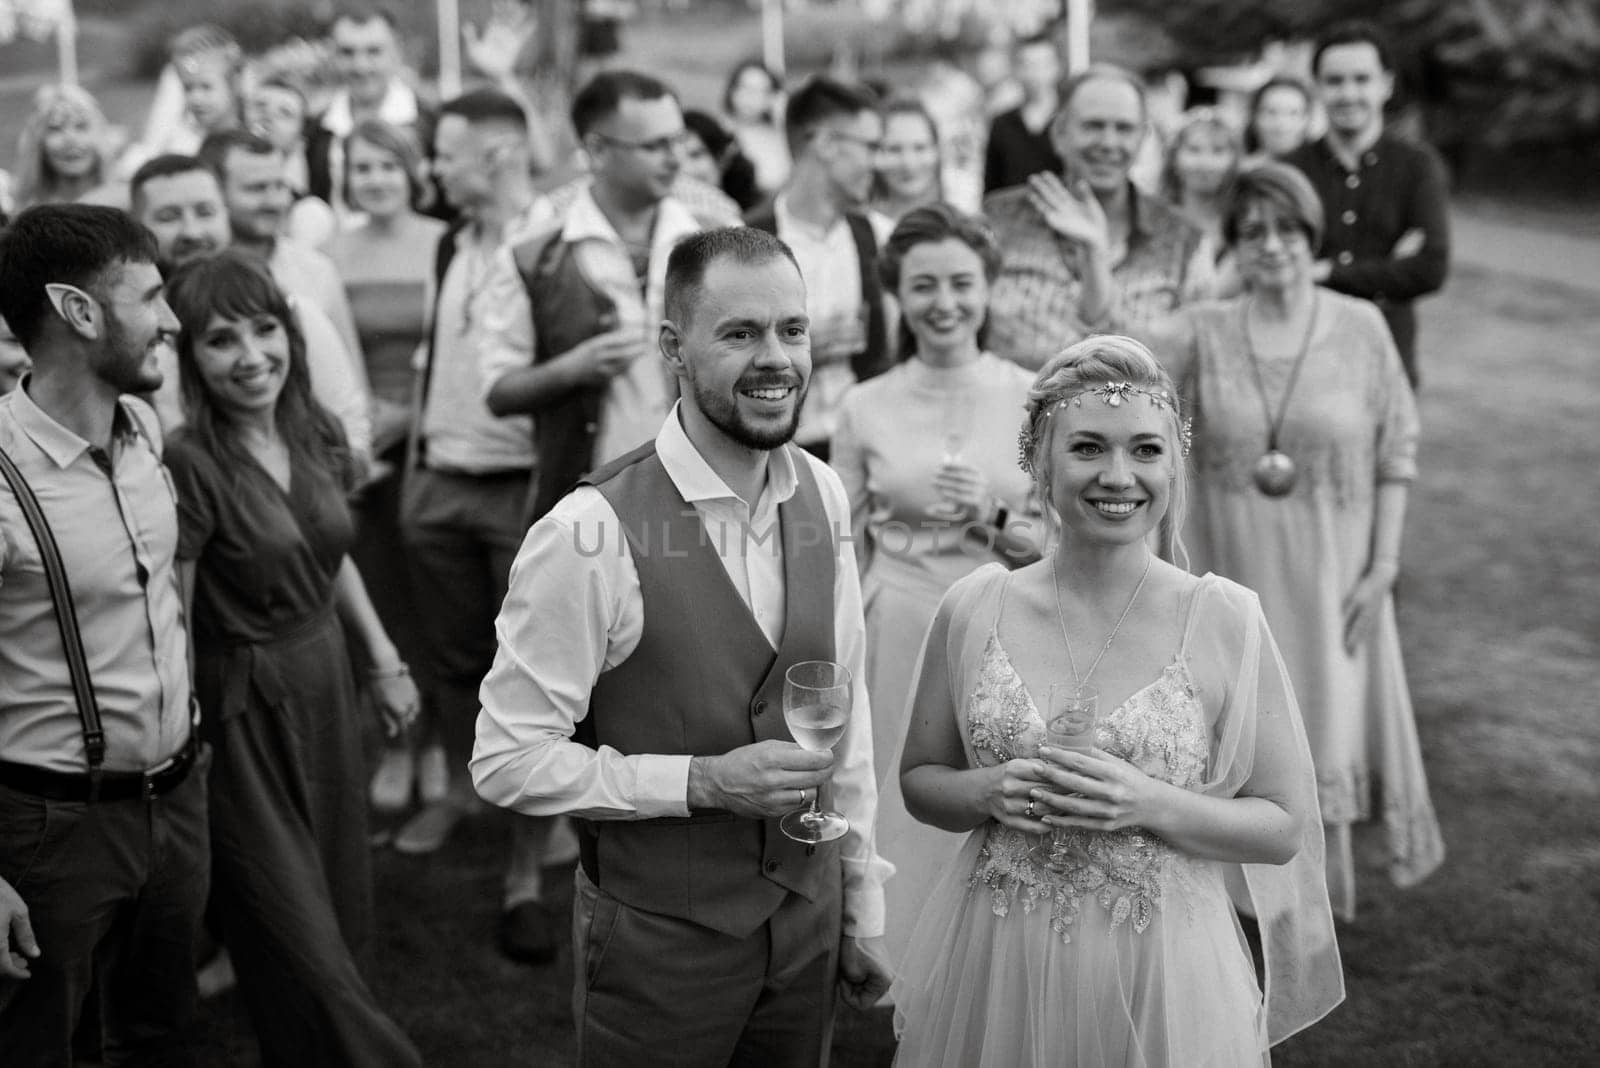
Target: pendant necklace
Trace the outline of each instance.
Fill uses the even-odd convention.
[[[1079,690],[1088,683],[1089,679],[1111,647],[1122,626],[1128,617],[1148,577],[1154,555],[1147,554],[1145,567],[1124,609],[1099,652],[1089,666],[1088,671],[1080,676],[1071,647],[1063,610],[1055,556],[1051,555],[1051,573],[1059,623],[1061,627],[1069,663],[1076,685]]]
[[[1245,346],[1268,427],[1267,451],[1256,462],[1253,469],[1253,478],[1258,489],[1268,497],[1282,497],[1291,493],[1297,480],[1297,467],[1294,460],[1279,449],[1279,438],[1289,403],[1309,351],[1320,313],[1320,294],[1313,292],[1313,304],[1304,335],[1275,418],[1272,412],[1260,365],[1250,334],[1248,312],[1251,302],[1245,302],[1242,311]]]

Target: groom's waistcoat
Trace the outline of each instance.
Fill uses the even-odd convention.
[[[639,579],[644,621],[639,645],[625,661],[599,677],[575,739],[591,746],[609,745],[624,754],[718,755],[766,739],[792,740],[781,711],[785,672],[798,661],[834,659],[834,540],[816,482],[803,457],[795,453],[797,491],[777,509],[784,556],[785,616],[781,643],[775,651],[730,579],[695,509],[684,501],[650,443],[587,477],[618,514]],[[581,827],[584,870],[605,893],[641,910],[678,917],[742,938],[759,928],[792,890],[811,901],[837,891],[840,876],[837,844],[809,848],[784,836],[776,819],[758,820],[718,810],[696,811],[686,818],[588,822]]]

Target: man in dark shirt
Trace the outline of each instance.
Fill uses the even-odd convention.
[[[1306,173],[1322,199],[1327,228],[1316,270],[1317,280],[1334,290],[1374,301],[1387,320],[1413,387],[1420,382],[1415,347],[1416,324],[1413,301],[1442,287],[1448,270],[1449,242],[1446,184],[1442,164],[1432,150],[1385,134],[1383,110],[1395,83],[1387,47],[1373,26],[1350,22],[1331,31],[1318,42],[1312,67],[1330,124],[1326,137],[1297,149],[1287,160]]]
[[[1024,183],[1030,175],[1040,172],[1060,173],[1063,163],[1052,142],[1049,126],[1059,107],[1060,58],[1055,44],[1047,35],[1019,41],[1014,50],[1014,73],[1025,97],[1022,104],[997,116],[992,122],[986,147],[984,193]]]

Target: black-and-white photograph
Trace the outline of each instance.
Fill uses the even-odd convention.
[[[1562,1066],[1600,1062],[1600,512],[1600,0],[0,0],[0,1064],[14,1068],[1139,1068]]]

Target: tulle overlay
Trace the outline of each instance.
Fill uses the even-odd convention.
[[[1311,814],[1298,855],[1286,866],[1232,865],[1189,857],[1148,831],[1061,832],[1047,856],[1038,839],[991,822],[973,831],[954,860],[945,862],[900,963],[893,995],[901,1043],[896,1063],[909,1066],[1236,1065],[1266,1062],[1268,1046],[1320,1018],[1343,998],[1342,980],[1323,876],[1323,854],[1309,754],[1291,695],[1252,594],[1224,580],[1207,575],[1194,591],[1184,642],[1165,672],[1101,719],[1097,746],[1176,786],[1223,796],[1272,790]],[[1006,572],[990,566],[958,584],[940,607],[918,673],[917,702],[962,696],[958,713],[972,766],[992,765],[1037,751],[1043,724],[998,635]],[[1263,930],[1268,998],[1262,995],[1225,883],[1228,871],[1240,871]]]

